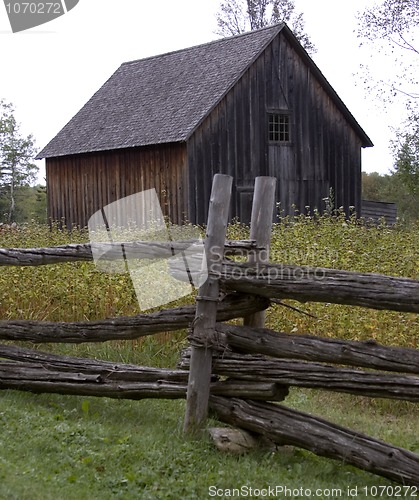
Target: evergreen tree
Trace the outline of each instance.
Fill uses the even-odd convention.
[[[20,134],[19,126],[14,116],[14,110],[13,105],[0,99],[0,197],[2,201],[3,208],[7,209],[3,213],[7,222],[11,223],[14,219],[16,208],[16,192],[19,187],[29,185],[35,181],[38,168],[33,162],[36,152],[33,136],[31,135],[24,137]]]

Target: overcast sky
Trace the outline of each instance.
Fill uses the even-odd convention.
[[[80,0],[79,4],[64,16],[36,28],[16,34],[12,34],[5,9],[0,4],[0,97],[14,104],[16,108],[16,118],[22,125],[22,131],[26,134],[33,133],[39,148],[44,147],[100,87],[123,62],[183,48],[217,39],[215,16],[220,0],[163,0],[151,2],[140,0]],[[355,33],[356,25],[355,13],[372,4],[374,0],[339,1],[335,0],[295,0],[296,8],[304,14],[307,31],[318,50],[313,59],[376,146],[363,151],[363,171],[387,173],[392,166],[392,159],[388,146],[391,135],[389,126],[397,126],[403,118],[403,110],[384,111],[380,103],[367,94],[356,75],[360,62],[365,62],[366,53],[359,48]]]

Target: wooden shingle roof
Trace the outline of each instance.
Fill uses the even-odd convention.
[[[281,24],[248,33],[161,55],[124,63],[38,155],[37,159],[165,143],[186,141],[196,128],[280,31],[284,30],[294,43],[299,44],[286,25]],[[303,49],[299,46],[303,55],[323,79],[328,90],[363,138],[364,143],[370,141],[329,84]]]
[[[281,30],[281,25],[280,25],[182,50],[140,60],[124,63],[45,148],[38,154],[40,158],[172,142],[185,141],[189,135],[272,39]]]

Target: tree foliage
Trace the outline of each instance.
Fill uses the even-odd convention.
[[[368,173],[362,172],[362,198],[367,200],[376,201],[394,202],[397,206],[398,217],[407,222],[419,219],[419,196],[412,193],[408,188],[402,176],[396,171],[390,174],[382,175],[376,172]]]
[[[377,51],[371,55],[372,59],[378,54],[385,57],[384,63],[380,67],[385,69],[392,68],[391,72],[387,72],[385,77],[375,75],[369,65],[363,65],[364,79],[367,89],[371,91],[386,104],[403,102],[406,107],[408,118],[404,126],[396,130],[396,137],[392,143],[392,147],[395,160],[393,177],[405,195],[399,202],[410,207],[419,203],[419,77],[417,69],[419,65],[419,0],[382,0],[379,4],[364,10],[359,16],[359,24],[358,35],[361,39],[361,45],[366,43],[373,46]],[[414,213],[414,209],[409,208],[408,213]]]
[[[419,98],[419,90],[417,69],[419,64],[419,0],[382,0],[381,3],[369,8],[358,14],[358,36],[361,40],[361,46],[365,44],[372,45],[376,52],[371,55],[373,60],[378,53],[386,57],[385,69],[394,68],[390,77],[375,76],[369,65],[362,65],[366,84],[369,89],[375,91],[376,95],[391,103],[396,98],[405,98],[409,107]]]
[[[13,105],[0,99],[0,198],[7,207],[5,214],[7,222],[13,221],[16,210],[16,192],[21,186],[29,185],[35,181],[38,168],[33,162],[36,152],[33,136],[23,137],[20,132],[20,127],[14,116],[14,109]]]
[[[393,147],[395,158],[395,170],[406,187],[409,193],[417,199],[419,205],[419,116],[416,115],[409,118],[407,126],[403,129],[397,131],[396,135],[396,139],[393,143]]]
[[[47,222],[47,210],[46,187],[42,185],[31,186],[25,185],[16,188],[15,195],[15,199],[16,205],[13,217],[13,222],[19,224],[37,222],[35,223],[46,224]],[[9,206],[9,202],[6,197],[0,197],[0,214],[6,214],[6,217],[0,219],[0,224],[9,220],[7,217]]]
[[[294,0],[221,0],[220,8],[216,16],[218,28],[216,32],[222,36],[232,36],[249,31],[258,29],[282,22],[289,24],[293,32],[307,51],[312,54],[317,50],[304,30],[305,23],[303,18],[303,14],[295,12],[295,7]]]

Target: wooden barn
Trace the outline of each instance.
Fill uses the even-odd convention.
[[[161,204],[173,223],[180,223],[186,220],[199,224],[206,221],[212,177],[216,172],[234,176],[231,216],[245,222],[249,220],[254,178],[263,174],[278,177],[277,200],[284,213],[294,213],[295,207],[304,212],[306,207],[325,209],[325,199],[332,189],[335,206],[348,210],[353,205],[359,214],[361,206],[361,148],[372,146],[371,141],[287,26],[282,24],[178,51],[123,64],[44,149],[37,157],[46,159],[49,218],[84,227],[94,212],[117,199],[154,187],[160,195]]]

